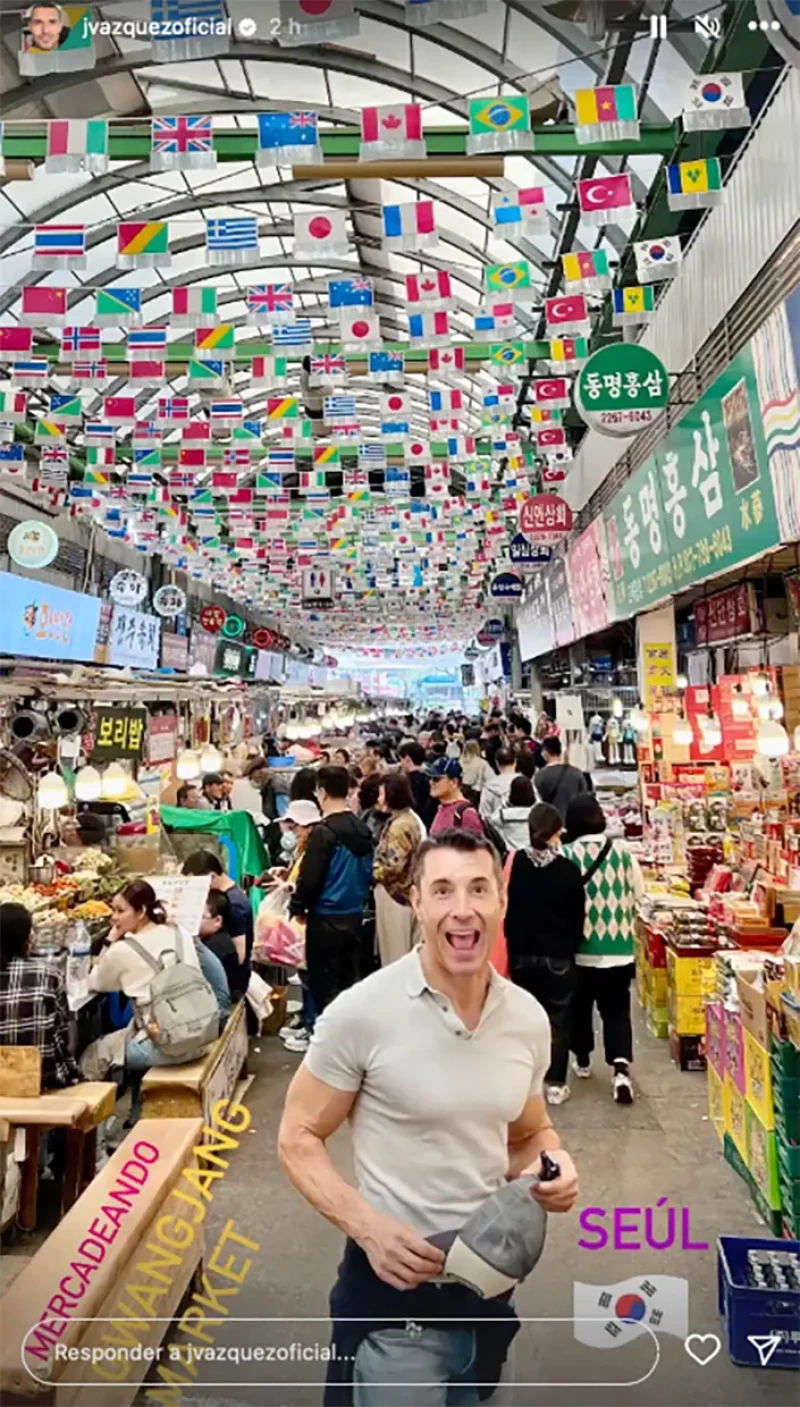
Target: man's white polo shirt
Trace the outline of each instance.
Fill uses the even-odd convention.
[[[491,972],[491,983],[478,1027],[469,1032],[446,997],[428,987],[417,949],[339,995],[318,1019],[304,1065],[313,1076],[338,1090],[358,1092],[351,1119],[357,1187],[371,1206],[404,1222],[424,1236],[461,1226],[474,1210],[504,1183],[508,1165],[507,1126],[521,1115],[529,1096],[541,1093],[550,1057],[550,1025],[544,1009],[529,993]]]

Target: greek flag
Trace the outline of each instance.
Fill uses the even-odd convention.
[[[281,325],[275,325],[272,330],[273,349],[277,350],[294,349],[306,349],[310,351],[313,341],[310,318],[298,318],[292,323]]]
[[[250,264],[258,253],[259,245],[257,216],[225,217],[207,219],[206,224],[207,252],[210,264],[230,266]]]

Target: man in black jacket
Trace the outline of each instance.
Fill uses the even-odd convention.
[[[349,777],[345,768],[325,765],[317,774],[317,801],[324,820],[313,827],[304,854],[296,888],[290,904],[290,914],[306,920],[306,958],[309,988],[316,1013],[320,1014],[333,999],[356,980],[359,939],[365,903],[371,885],[373,842],[368,827],[347,809]]]
[[[562,744],[560,738],[554,735],[543,739],[542,748],[545,764],[535,776],[535,787],[541,801],[553,806],[558,810],[563,818],[566,814],[567,806],[574,796],[590,790],[586,777],[580,770],[565,761],[562,754]]]
[[[431,800],[429,779],[421,769],[427,760],[425,750],[418,741],[408,741],[401,744],[399,749],[400,769],[407,776],[412,793],[414,811],[420,818],[428,830],[436,810],[436,803]]]

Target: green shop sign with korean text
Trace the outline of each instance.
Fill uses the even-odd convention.
[[[723,573],[779,544],[781,535],[774,497],[762,417],[768,400],[759,390],[751,343],[742,351],[617,494],[604,514],[611,572],[611,606],[616,620],[628,617],[701,580]]]
[[[669,394],[669,378],[665,366],[651,351],[634,343],[618,343],[600,349],[592,355],[581,370],[575,388],[575,405],[584,421],[599,432],[612,437],[634,436],[657,418],[667,405]]]

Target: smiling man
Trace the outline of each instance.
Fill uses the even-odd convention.
[[[510,1179],[539,1171],[541,1152],[554,1152],[561,1174],[531,1193],[548,1212],[569,1211],[578,1196],[577,1174],[548,1118],[542,1080],[550,1059],[550,1027],[543,1009],[531,995],[496,975],[488,960],[506,910],[502,876],[494,851],[483,836],[452,829],[424,842],[418,854],[411,900],[424,938],[419,948],[338,996],[319,1018],[309,1050],[290,1087],[279,1135],[279,1154],[288,1175],[309,1203],[344,1232],[348,1241],[330,1302],[338,1357],[330,1367],[326,1404],[354,1402],[356,1407],[430,1407],[456,1400],[463,1407],[479,1403],[477,1382],[498,1381],[517,1324],[509,1294],[487,1300],[461,1285],[441,1282],[445,1256],[427,1238],[458,1229]],[[348,1118],[351,1124],[357,1190],[332,1165],[326,1142]],[[446,1319],[463,1321],[459,1327],[439,1327]]]
[[[30,6],[27,16],[27,28],[34,46],[44,52],[51,52],[60,46],[69,33],[69,27],[66,21],[65,13],[58,3],[45,3],[45,0]]]

